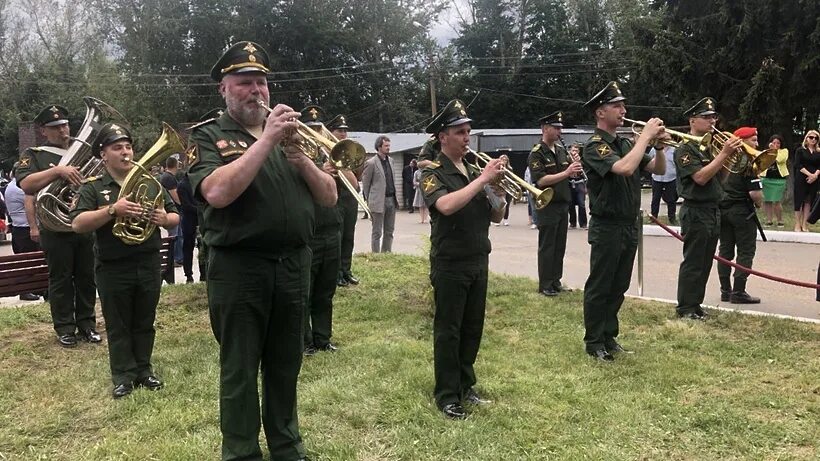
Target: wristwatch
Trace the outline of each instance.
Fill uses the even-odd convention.
[[[110,217],[116,217],[116,211],[113,204],[111,204],[110,206],[109,204],[107,211]]]

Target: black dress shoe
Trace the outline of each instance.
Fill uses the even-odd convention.
[[[19,296],[19,299],[25,301],[37,301],[41,298],[39,296],[33,293],[24,293]]]
[[[630,354],[634,354],[634,351],[623,348],[619,343],[615,342],[611,343],[613,344],[605,346],[606,351],[610,353],[610,354],[619,353]]]
[[[696,310],[696,313],[705,319],[710,315],[704,310],[700,307],[699,306]]]
[[[720,298],[722,302],[726,302],[730,300],[731,292],[732,291],[728,290],[721,289],[721,296]]]
[[[553,285],[553,289],[559,293],[564,292],[573,292],[572,288],[562,284],[558,284],[554,286]]]
[[[613,355],[605,349],[599,349],[594,351],[588,351],[587,353],[598,361],[607,362],[611,362],[615,360]]]
[[[58,344],[64,347],[71,348],[77,346],[77,339],[74,333],[58,335]]]
[[[552,297],[556,296],[560,293],[552,287],[550,287],[539,291],[540,294],[545,296]]]
[[[314,346],[310,345],[304,348],[303,354],[306,356],[312,356],[316,354],[317,350]]]
[[[750,295],[745,291],[737,291],[733,292],[730,296],[730,303],[737,304],[756,304],[761,302],[760,298],[754,297]]]
[[[323,346],[320,346],[315,349],[319,351],[334,352],[338,351],[338,347],[333,344],[329,342],[329,343]]]
[[[186,276],[186,284],[190,284],[195,282],[192,276]]]
[[[465,419],[467,415],[463,407],[460,403],[452,403],[443,406],[441,410],[444,415],[448,418],[453,419]]]
[[[485,405],[493,402],[490,400],[484,399],[473,389],[475,388],[470,388],[465,392],[464,399],[465,402],[475,405]]]
[[[678,313],[678,317],[682,319],[694,320],[701,321],[705,321],[707,316],[696,311],[693,312],[682,313]]]
[[[345,278],[347,282],[353,285],[358,285],[360,281],[358,281],[360,280],[351,274],[346,274]]]
[[[338,277],[337,278],[337,286],[342,287],[348,286],[350,284],[344,276],[340,276]]]
[[[130,395],[133,391],[133,385],[129,384],[119,384],[114,387],[112,393],[113,399],[118,399]]]
[[[101,343],[102,339],[99,333],[95,331],[92,327],[88,329],[82,330],[79,331],[79,335],[81,339],[90,343]]]
[[[160,390],[164,385],[164,383],[153,375],[149,375],[149,376],[142,378],[137,379],[135,382],[136,387],[142,387],[152,391]]]

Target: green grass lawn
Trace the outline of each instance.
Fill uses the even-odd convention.
[[[426,259],[395,255],[365,255],[353,261],[363,283],[357,287],[340,289],[336,299],[334,338],[341,350],[335,354],[321,353],[304,361],[299,387],[299,412],[302,434],[311,457],[320,460],[541,460],[564,459],[650,460],[817,459],[820,442],[820,325],[718,312],[706,323],[675,320],[670,305],[628,300],[623,308],[621,343],[638,352],[609,364],[596,363],[583,353],[581,294],[577,291],[554,300],[536,294],[536,281],[523,278],[491,276],[484,340],[477,364],[479,390],[494,403],[472,410],[467,421],[446,421],[433,405],[431,298]],[[82,345],[74,351],[57,347],[45,305],[0,309],[0,459],[31,460],[202,460],[219,458],[217,349],[209,325],[203,284],[165,288],[159,308],[154,364],[167,387],[156,394],[141,390],[118,402],[111,399],[106,347]]]

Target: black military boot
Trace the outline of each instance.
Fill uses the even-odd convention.
[[[744,280],[736,280],[735,285],[735,290],[731,294],[730,298],[730,302],[734,304],[756,304],[761,302],[760,298],[754,297],[748,294],[745,289],[746,281]]]
[[[721,277],[720,279],[721,301],[725,302],[730,300],[732,292],[731,282],[728,277],[725,278]]]
[[[200,264],[199,267],[199,275],[200,273],[199,280],[200,282],[204,282],[206,281],[207,273],[207,264]]]

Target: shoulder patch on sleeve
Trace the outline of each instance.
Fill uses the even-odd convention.
[[[25,154],[20,158],[19,163],[19,167],[22,168],[26,168],[30,166],[31,158],[31,157]]]
[[[683,153],[679,158],[679,159],[681,166],[686,166],[690,164],[691,162],[691,158],[689,153]]]
[[[430,174],[425,177],[422,183],[423,191],[424,195],[429,195],[436,190],[439,186],[438,181],[434,175]]]
[[[537,170],[541,168],[542,167],[541,162],[537,161],[539,160],[534,160],[534,161],[530,163],[530,166],[531,170]]]
[[[596,148],[596,149],[600,157],[603,158],[611,154],[611,150],[609,146],[607,144],[603,143]]]

